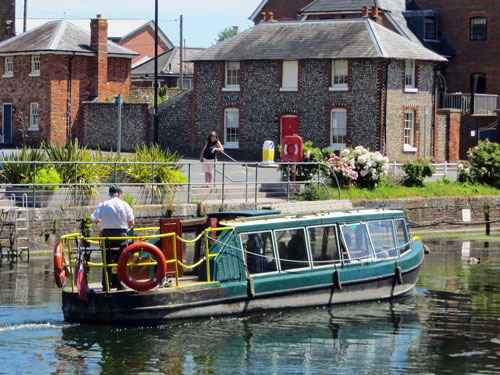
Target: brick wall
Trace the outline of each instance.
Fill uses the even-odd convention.
[[[145,56],[154,57],[155,53],[154,45],[155,39],[154,31],[150,26],[146,26],[129,35],[125,38],[119,41],[119,44],[140,54],[132,59],[132,64],[133,64]],[[161,38],[158,38],[158,55],[159,55],[168,50],[168,46],[163,42]]]
[[[15,36],[15,0],[4,0],[0,2],[0,41],[2,41]]]
[[[298,12],[301,9],[312,2],[312,0],[269,0],[263,8],[261,12],[274,12],[273,18],[277,20],[297,20]],[[261,20],[261,15],[258,15],[256,20],[259,21]]]
[[[452,1],[446,0],[413,0],[423,9],[432,9],[440,12],[439,23],[439,28],[442,33],[456,49],[456,55],[451,58],[445,73],[448,92],[471,92],[470,75],[474,73],[486,73],[486,93],[493,94],[500,94],[500,65],[498,61],[500,54],[500,20],[498,16],[500,12],[500,0],[456,0]],[[469,26],[471,17],[485,17],[487,21],[487,40],[469,41]]]
[[[117,149],[117,106],[111,103],[93,102],[84,102],[82,105],[82,132],[81,143],[93,148],[99,148],[103,150]],[[133,151],[135,145],[139,145],[143,142],[147,143],[152,140],[152,127],[148,110],[148,105],[145,103],[125,103],[122,105],[121,130],[122,134],[121,145],[121,151]]]

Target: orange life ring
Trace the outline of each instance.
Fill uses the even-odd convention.
[[[131,288],[138,291],[146,291],[155,287],[166,275],[166,261],[164,255],[158,247],[150,243],[144,242],[137,242],[126,247],[121,254],[118,261],[118,271],[121,281]],[[130,276],[128,272],[127,264],[131,256],[138,251],[144,251],[150,254],[155,260],[157,262],[155,275],[147,281],[137,281]]]
[[[64,269],[55,269],[54,272],[54,277],[56,285],[60,288],[62,288],[64,285],[66,281],[66,270]]]
[[[54,270],[59,270],[59,271],[63,270],[64,266],[64,257],[63,250],[61,242],[57,242],[54,248],[54,254],[53,252],[54,262]]]

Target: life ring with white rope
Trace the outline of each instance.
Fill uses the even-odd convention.
[[[164,255],[158,247],[148,242],[136,242],[126,247],[121,254],[118,261],[118,273],[121,280],[124,284],[133,289],[139,291],[146,291],[151,289],[158,285],[165,276],[166,274],[166,261]],[[135,279],[129,274],[128,265],[129,260],[136,252],[148,252],[156,261],[156,271],[152,278],[146,281],[140,281]]]

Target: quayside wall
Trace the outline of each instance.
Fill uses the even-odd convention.
[[[363,207],[370,208],[386,208],[403,209],[406,213],[408,219],[422,226],[412,231],[420,231],[480,230],[485,229],[485,204],[489,205],[490,209],[489,218],[492,223],[491,228],[500,228],[500,197],[493,196],[475,197],[417,198],[376,200],[337,201],[307,202],[261,203],[256,205],[252,203],[227,203],[223,205],[219,203],[179,204],[170,206],[154,205],[133,205],[134,213],[136,217],[136,227],[144,227],[159,226],[159,217],[192,217],[201,216],[208,212],[267,208],[278,209],[284,212],[318,212],[326,210]],[[79,224],[82,217],[86,214],[90,215],[96,206],[78,207],[55,207],[30,209],[30,247],[32,251],[41,250],[53,247],[58,238],[63,234],[79,232]],[[94,235],[98,235],[97,229]]]

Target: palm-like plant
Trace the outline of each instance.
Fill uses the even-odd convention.
[[[156,144],[147,145],[143,143],[135,148],[135,155],[127,161],[134,162],[143,163],[145,164],[122,164],[122,170],[128,177],[131,182],[138,183],[153,183],[153,167],[154,169],[154,183],[182,183],[186,181],[186,177],[180,171],[182,165],[177,162],[182,158],[177,152],[171,152],[167,149],[165,150]],[[154,185],[151,189],[157,197],[162,197],[167,193],[173,193],[176,189],[176,185]],[[154,163],[175,163],[177,164],[153,164]]]
[[[0,168],[0,181],[7,183],[18,184],[24,181],[30,181],[33,175],[33,168],[36,169],[35,173],[47,166],[46,163],[41,163],[48,160],[43,149],[33,149],[25,145],[21,149],[16,152],[9,153],[4,159],[5,161],[12,162],[17,162],[15,163],[2,163],[2,168]],[[42,162],[38,164],[28,163],[25,162]]]
[[[86,147],[80,147],[77,138],[73,141],[68,141],[64,147],[43,142],[42,146],[46,152],[49,160],[56,162],[76,162],[74,163],[58,163],[54,165],[61,178],[61,183],[72,184],[86,184],[76,188],[81,199],[91,199],[96,195],[98,191],[95,184],[98,183],[109,174],[110,166],[102,164],[94,163],[104,159],[100,150],[96,150],[96,156],[93,156],[92,150]]]

